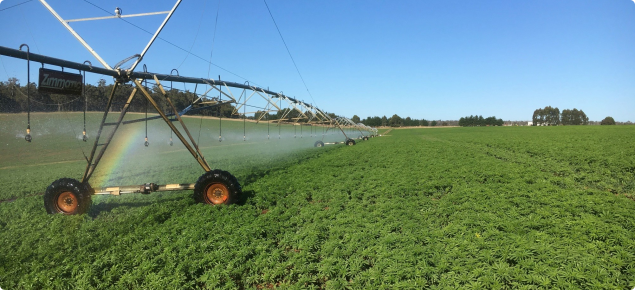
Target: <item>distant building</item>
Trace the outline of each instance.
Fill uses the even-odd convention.
[[[532,121],[528,121],[527,124],[527,126],[533,126],[533,122]]]

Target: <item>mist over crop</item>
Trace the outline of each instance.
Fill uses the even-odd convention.
[[[210,167],[233,172],[258,168],[266,168],[279,161],[292,159],[297,154],[314,148],[314,143],[318,140],[325,142],[341,142],[346,139],[340,130],[321,126],[282,124],[264,121],[257,123],[251,120],[204,117],[187,117],[182,118]],[[127,185],[149,183],[194,183],[192,176],[200,176],[204,171],[177,137],[162,119],[147,121],[148,147],[144,146],[146,131],[146,122],[133,123],[120,126],[92,178],[91,185],[96,186]],[[61,173],[58,177],[69,177],[80,179],[86,165],[85,156],[89,156],[103,113],[93,112],[87,113],[86,129],[88,138],[87,142],[82,142],[83,112],[63,112],[59,113],[32,113],[31,118],[31,132],[34,141],[28,145],[24,140],[26,124],[26,114],[0,114],[0,136],[7,151],[11,150],[13,158],[3,158],[0,162],[0,168],[8,166],[15,168],[35,166],[59,162],[70,162],[72,170]],[[124,120],[132,120],[145,117],[144,113],[128,113]],[[101,134],[100,143],[105,141],[113,126],[106,126]],[[189,142],[188,137],[178,121],[172,122]],[[107,122],[115,122],[119,113],[109,113]],[[61,147],[68,146],[67,150],[57,151]],[[169,145],[171,137],[173,145]]]

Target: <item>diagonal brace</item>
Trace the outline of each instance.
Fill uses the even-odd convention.
[[[122,122],[131,102],[135,95],[137,90],[136,88],[133,90],[124,106],[114,127],[108,136],[106,141],[95,159],[94,156],[99,140],[101,134],[109,111],[114,97],[115,92],[117,88],[120,83],[116,81],[110,96],[106,107],[104,113],[97,136],[91,152],[85,172],[82,179],[82,183],[87,183],[92,175],[104,154],[108,146],[112,140],[116,131]]]
[[[206,161],[199,156],[192,146],[187,142],[183,136],[179,131],[172,123],[161,109],[156,102],[143,86],[142,86],[138,80],[134,80],[135,84],[141,93],[145,96],[155,109],[161,116],[162,118],[175,134],[196,160],[206,172],[212,171]]]
[[[154,78],[160,90],[167,101],[172,108],[176,117],[181,124],[184,130],[188,136],[192,144],[196,150],[201,159],[207,164],[207,163],[203,155],[190,132],[187,128],[176,108],[164,89],[162,85],[158,79],[155,74]]]

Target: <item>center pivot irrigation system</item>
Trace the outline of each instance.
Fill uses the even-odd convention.
[[[163,28],[182,1],[178,0],[170,11],[138,14],[123,16],[120,8],[115,9],[115,16],[65,20],[44,0],[38,0],[105,68],[93,67],[90,62],[78,63],[37,54],[30,53],[27,44],[21,45],[19,50],[0,46],[0,55],[27,60],[28,81],[30,84],[30,62],[37,62],[63,68],[61,72],[42,68],[40,72],[40,88],[46,87],[42,82],[43,69],[47,73],[48,85],[58,93],[66,93],[79,86],[78,94],[84,94],[84,90],[81,75],[63,72],[65,68],[114,77],[114,83],[104,110],[102,119],[89,156],[86,157],[87,164],[81,181],[70,178],[62,178],[55,181],[47,188],[44,197],[44,204],[49,214],[61,213],[69,215],[86,213],[91,205],[91,195],[120,195],[126,193],[137,193],[148,194],[152,192],[167,191],[194,190],[195,201],[212,205],[233,203],[242,194],[241,185],[233,175],[226,171],[211,168],[181,117],[185,114],[209,108],[230,104],[235,104],[232,114],[240,116],[240,108],[244,119],[247,113],[244,109],[251,98],[257,95],[266,101],[263,114],[256,115],[255,122],[260,122],[265,115],[274,112],[282,114],[278,119],[266,121],[276,123],[278,127],[283,123],[298,125],[317,125],[334,130],[338,129],[345,137],[345,141],[325,143],[321,139],[313,145],[318,148],[328,144],[338,144],[355,145],[355,139],[369,140],[367,138],[376,136],[377,130],[343,117],[333,117],[311,104],[259,87],[227,81],[182,76],[162,74],[148,72],[145,66],[143,72],[134,71]],[[92,188],[88,183],[120,125],[151,120],[162,119],[203,169],[205,173],[193,184],[174,184],[160,185],[153,183],[138,185]],[[168,14],[141,53],[125,59],[113,67],[109,66],[70,26],[70,22],[151,15]],[[178,111],[161,83],[166,81],[205,85],[209,88],[203,94],[196,94],[196,99],[183,110]],[[124,117],[132,101],[140,93],[157,112],[159,116],[124,121]],[[107,122],[107,118],[112,105],[117,102],[114,95],[118,87],[131,81],[133,89],[122,108],[116,122]],[[152,79],[172,112],[164,112],[142,82]],[[25,139],[28,143],[32,141],[30,124],[30,102],[29,91],[27,85],[28,121]],[[244,90],[237,99],[231,91],[232,88]],[[136,59],[129,69],[121,69],[121,65]],[[218,91],[220,97],[207,97],[210,91]],[[177,121],[181,124],[182,132],[174,125]],[[83,141],[87,141],[86,132],[84,128]],[[107,135],[104,129],[111,128]],[[148,146],[147,135],[145,145]]]

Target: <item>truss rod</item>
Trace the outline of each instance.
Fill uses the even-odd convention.
[[[144,49],[137,60],[131,67],[128,71],[129,73],[132,72],[143,58],[145,54],[153,43],[161,31],[181,2],[181,0],[178,0],[173,7],[153,36]]]
[[[86,41],[65,22],[63,18],[61,18],[53,8],[44,0],[39,0],[44,7],[63,25],[85,48],[107,69],[112,69],[90,46]]]
[[[199,156],[196,151],[186,140],[179,130],[175,127],[152,97],[145,89],[138,80],[134,80],[135,85],[139,90],[148,100],[155,109],[161,116],[162,118],[176,135],[182,143],[188,150],[206,172],[212,171],[206,161]]]
[[[102,132],[109,110],[112,104],[114,98],[115,92],[120,82],[116,82],[113,88],[106,107],[104,113],[100,127],[92,149],[84,175],[81,182],[87,183],[102,157],[113,138],[127,111],[130,104],[136,93],[137,89],[133,89],[133,90],[128,99],[121,112],[118,120],[114,127],[108,136],[106,142],[100,145],[103,146],[97,156],[94,159],[94,155],[97,147],[100,146],[99,141],[100,136]]]
[[[209,166],[193,137],[182,119],[176,108],[159,81],[155,75],[155,81],[156,81],[159,88],[165,98],[173,110],[174,113],[179,122],[180,122],[183,129],[189,138],[197,153],[200,158],[207,166],[209,169]],[[208,171],[210,170],[205,170]]]
[[[178,115],[182,116],[188,113],[189,112],[194,112],[226,104],[235,103],[232,101],[228,101],[226,102],[218,103],[210,105],[197,108],[189,109],[191,107],[189,107],[178,113]],[[156,116],[152,117],[144,118],[132,120],[122,122],[123,125],[145,121],[153,120],[163,118],[160,116]],[[171,117],[175,115],[174,113],[173,113],[164,114],[168,117]]]
[[[67,23],[74,22],[86,21],[99,20],[107,19],[124,18],[155,15],[166,14],[170,13],[170,11],[169,11],[162,11],[158,12],[143,13],[137,14],[124,15],[114,16],[107,16],[101,17],[83,18],[79,19],[63,20]]]

